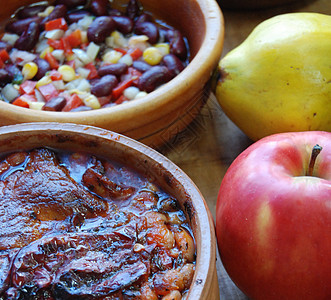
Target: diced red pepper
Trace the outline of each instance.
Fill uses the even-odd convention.
[[[132,78],[129,79],[121,82],[113,89],[112,94],[113,98],[115,98],[116,99],[120,97],[125,89],[131,86],[132,86],[134,79]]]
[[[123,55],[127,54],[127,51],[125,49],[121,48],[114,48],[114,50],[123,54]]]
[[[134,48],[136,49],[130,49],[128,52],[128,54],[133,58],[131,59],[136,60],[140,58],[143,54],[142,50],[138,48]]]
[[[24,101],[29,102],[37,102],[37,99],[35,95],[29,94],[24,94],[19,97]]]
[[[17,98],[11,103],[14,105],[26,108],[29,108],[29,106],[28,102],[27,102],[20,97],[18,98]]]
[[[83,67],[85,68],[89,70],[90,70],[90,72],[87,78],[87,79],[91,80],[92,79],[99,78],[99,76],[96,68],[94,64],[92,62],[87,64]]]
[[[79,29],[77,29],[74,31],[69,35],[63,38],[63,40],[64,40],[69,44],[71,48],[75,48],[81,45],[82,41],[81,32]]]
[[[72,48],[68,41],[67,42],[66,38],[62,38],[63,50],[64,50],[66,54],[71,54],[73,53]]]
[[[35,89],[37,82],[35,81],[29,80],[25,80],[20,86],[20,93],[23,94],[27,94],[31,95],[35,93]]]
[[[47,103],[50,99],[51,99],[58,96],[59,95],[59,91],[56,89],[52,83],[49,83],[49,84],[41,86],[39,88],[40,93],[43,95]]]
[[[129,67],[127,72],[128,73],[122,76],[128,76],[128,78],[132,78],[133,80],[133,85],[137,86],[138,84],[139,78],[142,74],[141,72],[136,69],[132,67]]]
[[[111,102],[112,100],[112,96],[110,95],[111,96],[98,97],[99,102],[101,106],[101,107]]]
[[[10,57],[6,49],[1,49],[0,52],[0,57],[3,62],[6,62]]]
[[[59,18],[57,19],[51,20],[46,23],[45,24],[45,29],[46,31],[50,31],[53,30],[58,29],[66,31],[68,28],[67,24],[64,18]]]
[[[66,103],[65,107],[61,110],[67,112],[82,105],[83,105],[83,101],[81,99],[77,94],[73,93],[69,99],[68,101],[67,99],[67,105]]]
[[[1,58],[0,59],[0,68],[2,69],[4,66],[5,65]]]
[[[51,53],[46,53],[45,58],[48,62],[50,65],[51,69],[58,69],[59,65],[58,61],[57,61]]]
[[[49,74],[49,75],[53,82],[54,81],[61,80],[62,78],[62,74],[56,70],[51,70]]]
[[[123,95],[121,95],[115,102],[115,104],[120,104],[124,102],[125,101],[126,101],[130,100]]]
[[[64,50],[63,42],[62,39],[58,40],[50,39],[48,39],[47,42],[48,45],[55,49]]]

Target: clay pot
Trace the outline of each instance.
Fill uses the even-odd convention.
[[[124,134],[154,147],[161,145],[186,127],[195,117],[209,96],[209,80],[213,71],[217,66],[222,51],[224,35],[224,28],[223,17],[219,7],[214,0],[169,0],[165,1],[155,0],[141,0],[144,9],[150,12],[157,18],[162,20],[180,30],[182,34],[188,38],[191,56],[191,60],[188,66],[177,76],[172,80],[145,97],[113,107],[90,111],[80,112],[58,112],[36,111],[19,107],[0,101],[0,126],[28,122],[44,122],[48,121],[65,123],[66,122],[96,126]],[[13,0],[6,3],[0,11],[0,20],[4,23],[17,8],[35,2],[30,0]],[[127,5],[128,0],[114,0],[112,5],[114,8]]]
[[[0,127],[0,155],[17,150],[27,150],[42,147],[49,147],[61,150],[87,152],[99,157],[116,161],[135,169],[158,185],[165,191],[178,199],[189,220],[195,239],[197,250],[196,270],[191,287],[188,293],[188,299],[195,300],[215,300],[220,298],[216,269],[216,245],[213,218],[203,197],[193,182],[173,163],[158,152],[143,144],[119,134],[95,127],[71,124],[53,123],[31,123]]]

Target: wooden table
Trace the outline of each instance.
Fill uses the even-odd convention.
[[[245,134],[240,131],[225,115],[218,104],[214,95],[212,94],[204,108],[192,124],[189,125],[187,129],[170,142],[169,142],[159,151],[169,158],[188,174],[188,175],[196,184],[204,196],[215,219],[215,212],[218,190],[222,179],[227,169],[236,156],[240,153],[252,143]],[[302,0],[296,4],[269,9],[250,11],[235,11],[223,10],[225,25],[225,39],[222,57],[232,49],[240,44],[248,35],[257,24],[271,17],[279,14],[299,11],[306,12],[315,12],[331,14],[331,0],[326,0],[306,1]],[[228,276],[222,265],[218,256],[217,263],[218,276],[221,296],[220,299],[229,300],[248,299],[233,283]]]

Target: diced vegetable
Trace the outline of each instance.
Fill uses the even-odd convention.
[[[82,99],[76,94],[72,94],[68,101],[67,99],[67,104],[65,106],[62,111],[68,112],[69,111],[82,105],[83,103]]]
[[[20,93],[23,94],[34,94],[34,93],[36,86],[37,82],[35,81],[27,80],[21,84],[20,87]]]
[[[50,65],[51,69],[57,69],[59,68],[59,64],[58,62],[51,53],[46,53],[45,55],[45,59],[47,60]]]
[[[2,94],[5,99],[6,100],[10,102],[17,98],[20,94],[18,90],[12,85],[14,84],[7,84],[2,90]]]
[[[64,31],[68,29],[68,26],[64,18],[59,18],[57,19],[51,20],[46,23],[45,26],[45,30],[48,31],[56,30],[57,29],[64,30]]]
[[[143,53],[143,57],[146,62],[152,66],[157,65],[161,62],[163,56],[161,52],[155,47],[150,47],[146,49],[145,50]]]
[[[66,82],[69,82],[75,79],[76,79],[76,75],[75,71],[71,66],[67,65],[63,65],[58,68],[58,72],[62,75],[62,79]]]
[[[6,49],[1,49],[0,52],[0,57],[3,62],[6,62],[10,57]]]
[[[28,102],[24,100],[20,97],[16,99],[11,103],[14,105],[26,108],[29,108],[29,106]]]
[[[42,94],[46,101],[46,102],[50,100],[51,98],[56,97],[60,94],[59,93],[57,89],[56,89],[52,83],[48,83],[50,84],[43,85],[39,87],[39,90],[41,94]]]
[[[130,79],[120,82],[112,91],[112,96],[116,99],[122,94],[125,89],[131,86],[134,80],[135,79],[131,78]]]
[[[25,81],[26,80],[32,79],[36,75],[38,71],[38,67],[36,63],[32,62],[28,62],[30,63],[27,63],[23,66],[22,73],[24,77]]]

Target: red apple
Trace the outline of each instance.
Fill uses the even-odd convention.
[[[250,146],[238,156],[229,168],[222,181],[218,197],[216,213],[216,229],[219,249],[222,261],[229,275],[235,283],[249,298],[266,300],[279,299],[312,299],[316,300],[331,299],[331,132],[311,131],[276,134],[262,139]],[[311,156],[312,150],[316,144],[323,148],[317,156],[315,163]]]

